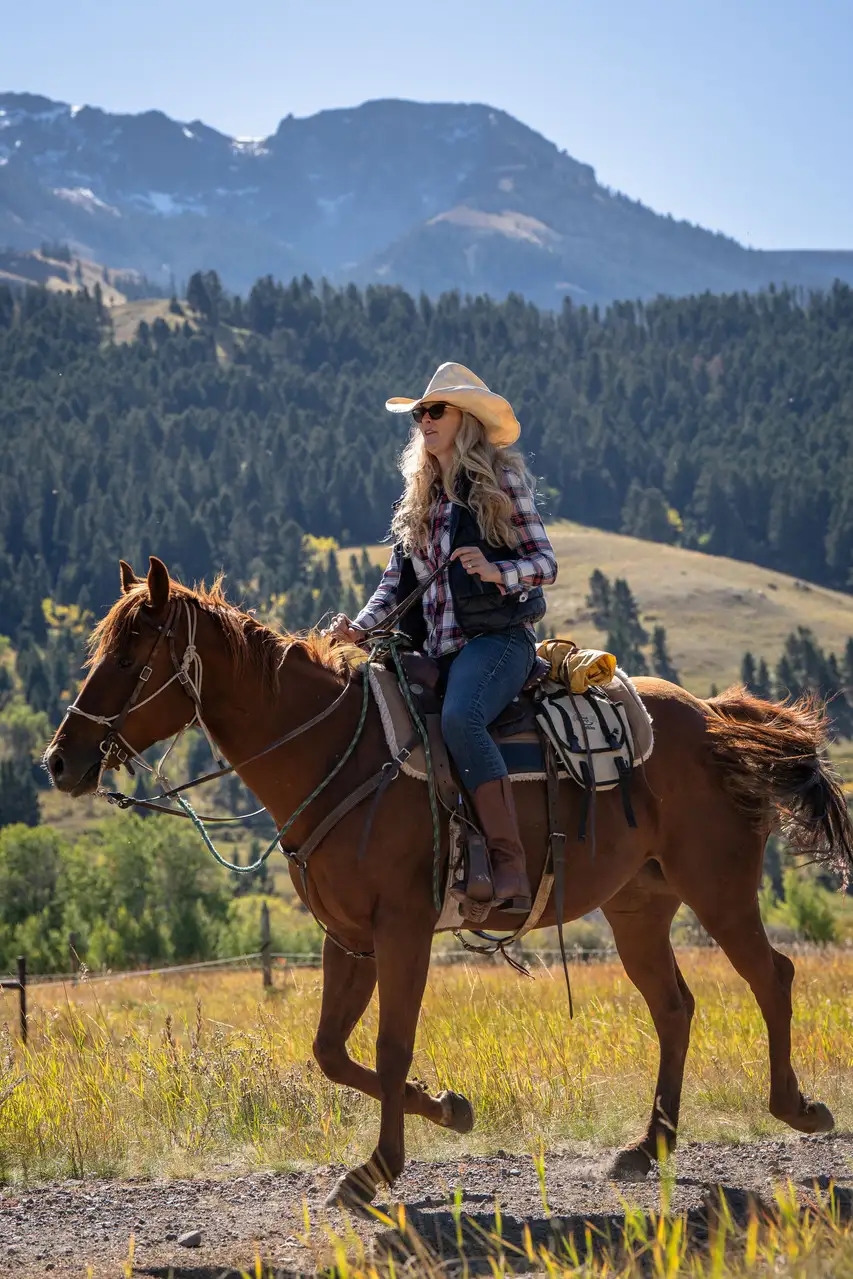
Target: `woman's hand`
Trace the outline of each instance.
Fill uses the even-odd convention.
[[[503,580],[500,569],[488,560],[480,549],[476,547],[461,547],[456,549],[450,557],[451,561],[460,559],[465,570],[470,575],[476,576],[484,581],[501,584]]]
[[[362,643],[365,638],[365,631],[353,623],[343,612],[334,616],[327,633],[356,644]]]

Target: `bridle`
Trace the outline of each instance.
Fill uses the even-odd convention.
[[[111,716],[96,715],[83,710],[76,700],[67,707],[66,714],[75,714],[110,729],[99,745],[105,768],[112,763],[126,767],[131,776],[135,775],[134,764],[148,772],[167,790],[170,785],[162,770],[166,760],[184,732],[197,723],[204,734],[218,769],[182,787],[173,788],[165,798],[175,795],[180,791],[241,768],[312,727],[335,709],[343,694],[327,710],[278,740],[257,755],[236,766],[228,765],[218,750],[204,720],[201,701],[203,678],[203,663],[195,645],[197,613],[187,600],[183,600],[188,640],[182,659],[178,660],[175,645],[175,634],[180,616],[180,600],[173,599],[164,623],[159,623],[140,610],[138,619],[155,630],[155,638],[129,697],[119,712]],[[194,715],[179,731],[158,763],[152,767],[124,738],[121,731],[128,716],[151,702],[177,680],[194,706]],[[449,564],[445,560],[376,626],[369,628],[364,635],[375,640],[391,634],[393,626],[425,592]],[[154,692],[139,700],[152,675],[157,653],[164,642],[168,643],[174,673]]]
[[[195,644],[197,613],[188,600],[183,601],[187,625],[187,644],[182,659],[178,659],[175,644],[181,601],[173,600],[165,621],[160,623],[140,611],[139,618],[157,632],[131,694],[120,711],[112,716],[95,715],[82,709],[75,700],[67,709],[66,714],[73,713],[110,729],[99,745],[104,762],[103,766],[123,765],[134,775],[133,763],[150,773],[163,788],[158,798],[162,800],[178,799],[179,811],[155,802],[100,789],[98,793],[120,807],[135,807],[199,820],[181,797],[182,792],[234,773],[300,736],[331,716],[344,700],[350,690],[350,681],[346,682],[339,695],[321,711],[238,764],[228,764],[217,748],[202,713],[203,662]],[[194,714],[175,736],[158,763],[152,766],[123,737],[121,731],[129,714],[152,701],[176,680],[194,705]],[[185,731],[197,723],[206,738],[217,768],[181,785],[172,787],[162,770],[166,760]],[[151,677],[157,652],[164,641],[168,643],[173,672],[158,689],[139,700]],[[208,817],[203,820],[221,825],[258,816],[266,810],[263,806],[254,812],[228,818]],[[256,868],[233,866],[223,862],[229,869],[246,871]],[[220,862],[219,856],[211,846],[211,850]]]
[[[203,677],[203,663],[195,644],[197,614],[188,601],[183,601],[187,625],[187,643],[182,659],[178,660],[175,645],[175,635],[180,617],[180,601],[173,599],[165,620],[159,624],[140,610],[137,618],[155,630],[156,634],[134,687],[121,710],[113,716],[96,715],[82,709],[76,701],[67,707],[66,714],[75,714],[110,729],[99,745],[105,768],[114,761],[119,766],[123,765],[134,775],[133,763],[153,774],[158,781],[169,785],[161,770],[168,756],[184,731],[196,724],[202,729],[220,771],[227,767],[218,750],[203,718],[201,700]],[[130,744],[121,733],[129,714],[148,704],[166,690],[176,680],[194,706],[194,713],[172,741],[158,764],[151,766]],[[157,654],[164,642],[168,644],[174,673],[149,696],[141,697],[152,675]]]

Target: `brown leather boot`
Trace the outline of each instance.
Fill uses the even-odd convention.
[[[525,855],[519,833],[510,777],[505,776],[481,785],[473,793],[474,802],[490,854],[495,900],[510,903],[512,911],[529,912],[531,904],[531,891],[526,869]]]

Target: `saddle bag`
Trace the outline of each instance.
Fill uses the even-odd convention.
[[[620,788],[627,820],[632,827],[636,824],[630,799],[630,783],[635,762],[633,737],[625,708],[598,688],[591,687],[581,696],[561,687],[543,693],[537,704],[536,719],[542,731],[548,738],[562,767],[587,792]]]

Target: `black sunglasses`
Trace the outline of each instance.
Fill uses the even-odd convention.
[[[415,423],[420,424],[425,415],[436,421],[440,419],[448,406],[443,402],[436,402],[418,406],[412,410],[412,415]]]

